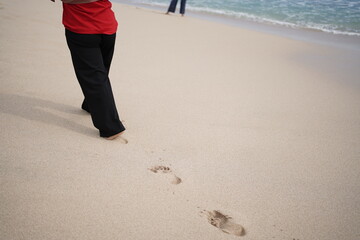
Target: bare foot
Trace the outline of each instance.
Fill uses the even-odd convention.
[[[109,137],[106,137],[107,140],[114,140],[115,139],[124,133],[124,131],[123,131],[119,133]]]

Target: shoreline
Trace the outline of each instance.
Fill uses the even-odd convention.
[[[241,28],[258,32],[260,32],[287,38],[289,39],[324,45],[334,47],[352,50],[360,52],[360,36],[354,36],[339,34],[325,32],[320,30],[301,28],[293,28],[285,26],[267,23],[256,22],[251,20],[234,18],[233,17],[216,14],[192,11],[187,9],[186,14],[188,16],[208,21],[222,24]],[[154,10],[166,13],[166,7],[157,6],[144,3],[134,3],[127,0],[117,0],[112,3],[119,4],[123,4],[142,8],[150,10]],[[176,15],[178,15],[178,7],[177,9]]]

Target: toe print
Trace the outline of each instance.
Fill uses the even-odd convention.
[[[171,172],[170,168],[165,166],[154,166],[150,168],[149,169],[149,170],[155,173],[161,172],[163,173],[167,173]]]
[[[169,167],[165,166],[154,166],[148,169],[154,173],[163,173],[170,174],[172,178],[171,181],[171,183],[176,185],[181,183],[182,182],[181,178],[177,177],[176,175],[172,173],[172,171]]]

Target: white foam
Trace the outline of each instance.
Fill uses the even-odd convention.
[[[345,35],[354,36],[360,36],[360,33],[333,29],[329,25],[321,24],[309,24],[304,23],[298,24],[282,21],[267,18],[261,17],[246,13],[232,11],[226,10],[218,10],[210,8],[188,7],[189,10],[196,12],[215,14],[240,19],[244,19],[254,21],[260,23],[279,25],[296,29],[302,28],[305,29],[316,30],[325,32],[329,33]]]
[[[217,15],[222,16],[229,17],[234,19],[238,19],[252,21],[254,22],[272,25],[282,26],[294,29],[305,29],[309,30],[318,31],[339,35],[355,36],[360,37],[360,32],[352,29],[342,29],[341,27],[329,24],[311,23],[301,16],[294,13],[288,12],[286,14],[289,19],[299,18],[296,23],[287,21],[276,20],[271,18],[258,16],[248,13],[229,10],[221,9],[216,9],[208,7],[197,7],[191,6],[191,1],[187,5],[187,9],[191,11],[200,13]],[[167,8],[169,5],[170,0],[166,3],[164,2],[143,0],[135,0],[131,2],[135,2],[138,4],[156,7]],[[305,2],[298,1],[297,4],[303,6],[305,5]],[[350,2],[348,4],[354,4],[354,2]],[[199,2],[196,3],[199,4]]]

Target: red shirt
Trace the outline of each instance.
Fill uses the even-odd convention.
[[[111,10],[112,4],[107,0],[100,0],[95,2],[78,4],[69,4],[63,3],[63,24],[65,28],[73,32],[81,34],[112,34],[116,33],[118,24],[115,18],[114,12]]]

